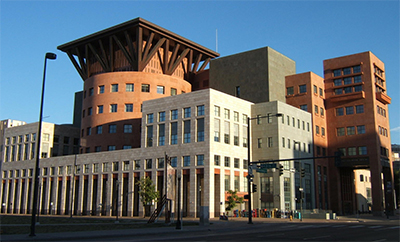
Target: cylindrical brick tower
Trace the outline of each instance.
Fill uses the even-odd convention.
[[[207,74],[205,68],[211,59],[219,56],[219,54],[149,22],[140,18],[132,20],[59,46],[58,49],[67,53],[71,61],[84,81],[81,127],[81,153],[85,153],[134,148],[140,147],[141,113],[141,108],[143,101],[184,93],[192,91],[192,83],[198,74]]]

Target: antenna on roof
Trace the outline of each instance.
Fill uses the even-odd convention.
[[[218,29],[216,29],[216,52],[218,52]]]

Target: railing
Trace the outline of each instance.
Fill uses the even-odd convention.
[[[159,217],[163,210],[167,202],[166,195],[163,195],[161,202],[162,203],[159,203],[157,208],[154,211],[150,217],[147,223],[154,223],[155,220]]]

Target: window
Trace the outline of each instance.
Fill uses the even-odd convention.
[[[157,168],[164,168],[165,161],[164,158],[158,158],[157,161]]]
[[[171,96],[173,96],[177,95],[177,89],[173,88],[171,88]]]
[[[240,97],[240,86],[236,86],[235,89],[235,95],[236,97]]]
[[[314,105],[314,110],[315,114],[318,114],[318,106],[316,105]]]
[[[130,83],[127,83],[126,86],[126,92],[134,92],[134,84]]]
[[[325,128],[323,127],[321,127],[321,135],[324,136],[325,136]]]
[[[348,127],[347,128],[347,135],[354,135],[355,133],[355,127],[354,126],[350,126]]]
[[[99,86],[98,93],[100,94],[104,93],[104,85],[100,85],[102,86]]]
[[[352,93],[353,92],[352,87],[345,87],[344,89],[344,93],[347,94],[348,93]]]
[[[341,88],[338,89],[334,89],[335,96],[336,95],[344,94],[343,93],[343,89],[339,89]]]
[[[323,116],[324,116],[324,110],[321,106],[320,108],[320,115]]]
[[[171,122],[171,145],[177,144],[177,122],[173,122],[172,124]]]
[[[348,150],[348,155],[350,156],[352,156],[356,155],[356,147],[349,147]]]
[[[96,127],[96,134],[102,134],[102,125],[100,125]]]
[[[319,95],[322,96],[323,96],[323,89],[321,88],[319,88]]]
[[[365,134],[365,125],[359,125],[361,126],[357,126],[357,134]]]
[[[218,119],[214,119],[214,141],[219,142],[220,140],[220,120]]]
[[[356,105],[356,112],[357,114],[362,113],[364,113],[364,106],[362,105]]]
[[[203,116],[205,111],[204,109],[204,105],[200,105],[198,106],[197,107],[197,116]]]
[[[165,121],[165,112],[159,112],[158,115],[158,121],[161,122]]]
[[[341,106],[341,108],[336,108],[336,116],[343,116],[344,114],[344,110]]]
[[[287,87],[287,95],[294,95],[294,87]]]
[[[347,75],[351,74],[351,68],[349,67],[345,67],[347,68],[343,68],[343,75]]]
[[[147,126],[146,129],[146,147],[152,147],[153,145],[153,126],[151,125],[149,126]]]
[[[239,126],[238,124],[234,124],[234,145],[239,146]]]
[[[318,94],[318,89],[316,85],[313,85],[313,88],[314,94]]]
[[[89,107],[88,110],[88,116],[91,116],[92,114],[92,107]]]
[[[224,166],[226,167],[230,167],[230,157],[224,157]]]
[[[300,105],[300,109],[304,111],[308,111],[308,107],[307,104],[303,104],[305,105]],[[282,120],[284,120],[283,117]]]
[[[347,77],[343,79],[344,81],[344,85],[347,85],[352,84],[352,78],[351,77]]]
[[[129,163],[131,162],[127,161],[123,161],[123,170],[125,171],[129,171]]]
[[[133,112],[133,104],[125,104],[125,112]]]
[[[257,141],[257,146],[258,148],[262,148],[262,138],[258,138]]]
[[[365,146],[360,146],[362,147],[357,147],[359,148],[358,153],[359,151],[359,155],[367,155],[367,147]]]
[[[103,105],[99,105],[97,108],[97,113],[99,114],[103,113]]]
[[[214,115],[218,117],[220,117],[220,107],[218,106],[214,106]]]
[[[197,119],[197,142],[201,142],[204,141],[204,118],[199,118],[201,119]]]
[[[239,122],[239,113],[235,111],[234,112],[234,120],[235,122]]]
[[[152,159],[146,159],[145,162],[145,169],[152,169]]]
[[[141,87],[141,92],[150,92],[150,85],[148,84],[142,84]]]
[[[226,119],[230,119],[230,110],[228,109],[224,109],[224,118]]]
[[[176,108],[175,110],[171,110],[171,120],[175,120],[178,119],[178,111]]]
[[[344,136],[345,135],[345,131],[344,127],[339,127],[341,128],[337,128],[337,136]]]
[[[163,86],[157,86],[157,93],[160,94],[165,94],[165,87]]]
[[[110,112],[113,113],[117,112],[117,104],[111,104],[110,107]]]
[[[354,107],[353,106],[350,106],[345,108],[346,110],[346,115],[349,115],[354,114]]]
[[[123,149],[125,150],[126,149],[132,149],[132,146],[128,145],[123,145]]]
[[[230,175],[225,175],[224,178],[224,189],[225,191],[229,191],[230,189]]]
[[[360,92],[364,89],[362,89],[362,85],[356,85],[358,86],[354,86],[354,92]]]
[[[273,137],[268,137],[268,147],[273,147]]]
[[[190,143],[191,141],[191,125],[190,120],[187,120],[183,122],[184,130],[184,143]]]
[[[112,125],[109,125],[109,133],[116,133],[116,128],[118,127],[114,124],[110,124]]]
[[[124,127],[124,133],[132,133],[132,124],[125,124]]]
[[[342,84],[342,79],[334,79],[334,86],[341,86]]]
[[[91,135],[91,128],[89,126],[87,129],[87,136]]]
[[[353,73],[357,73],[361,72],[361,68],[360,65],[356,65],[358,66],[353,66]]]
[[[305,83],[304,85],[300,85],[299,88],[299,93],[306,93],[307,91]]]
[[[204,164],[204,155],[196,155],[196,158],[197,166],[203,166]]]
[[[118,92],[118,84],[112,84],[111,87],[111,92]]]
[[[230,123],[225,121],[224,124],[224,142],[225,144],[229,144],[230,142]]]
[[[171,166],[173,167],[177,167],[177,161],[178,163],[177,157],[171,157]]]
[[[111,145],[109,146],[108,147],[108,151],[112,151],[116,150],[116,146],[115,145]]]
[[[335,77],[337,76],[341,76],[341,69],[337,69],[332,71],[334,72],[333,73]]]
[[[147,123],[150,123],[148,124],[153,123],[154,119],[153,120],[154,116],[153,113],[149,113],[151,114],[147,114]]]
[[[236,158],[234,158],[234,168],[241,168],[239,167],[240,165],[240,159]]]
[[[190,166],[190,156],[183,156],[183,166],[186,167]]]
[[[248,119],[247,121],[248,116],[245,114],[242,115],[242,120],[243,124],[247,124],[247,123]]]
[[[214,165],[216,166],[220,166],[220,156],[218,155],[214,155]]]
[[[190,118],[191,116],[191,109],[189,106],[188,108],[184,108],[184,118]]]

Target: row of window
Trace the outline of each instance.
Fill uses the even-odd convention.
[[[232,163],[231,162],[231,157],[225,156],[223,161],[222,163],[221,156],[219,155],[214,155],[214,166],[218,166],[231,167]],[[241,163],[239,158],[233,158],[233,168],[241,169],[248,169],[248,161],[244,159],[243,159]]]
[[[302,84],[304,85],[299,85],[296,91],[296,93],[300,94],[307,93],[307,88],[306,84]],[[289,87],[287,87],[287,94],[288,96],[296,94],[295,93],[295,91],[293,86]],[[316,87],[316,85],[314,88],[314,92]],[[322,89],[319,91],[322,92]]]
[[[361,146],[357,147],[353,147],[341,148],[338,149],[342,156],[350,156],[363,155],[367,155],[367,147],[365,146]]]
[[[308,121],[306,124],[306,122],[299,119],[297,119],[297,128],[299,129],[306,130],[307,128],[307,132],[310,132],[310,124]],[[296,127],[296,120],[293,116],[291,119],[289,115],[287,115],[286,118],[286,123],[289,127],[291,125],[294,127]],[[285,122],[285,116],[284,114],[281,118],[282,120],[282,124],[284,124]]]
[[[319,136],[320,134],[323,138],[325,135],[325,128],[323,127],[319,127],[317,124],[315,127],[316,136],[317,135]]]
[[[229,109],[225,108],[224,108],[223,112],[224,111],[223,115],[224,119],[230,120],[231,118],[231,112]],[[214,116],[219,117],[221,117],[221,108],[218,106],[214,106]],[[235,122],[239,122],[239,112],[235,111],[233,111],[233,121]],[[244,114],[242,114],[242,122],[243,124],[247,124],[248,115]]]
[[[337,69],[333,70],[333,73],[335,77],[338,76],[354,74],[362,72],[361,71],[361,67],[360,65],[356,65],[356,66],[341,68],[342,69]]]
[[[351,84],[362,83],[362,80],[361,75],[357,75],[355,76],[349,77],[345,77],[341,79],[334,79],[334,86],[351,85]]]
[[[313,93],[316,95],[318,95],[318,88],[319,90],[319,96],[322,97],[323,97],[323,89],[321,88],[319,88],[315,85],[313,85]]]
[[[123,133],[132,133],[133,131],[133,125],[131,124],[124,124],[123,127]],[[117,133],[117,125],[115,124],[112,124],[108,125],[108,133]],[[99,125],[94,128],[95,130],[95,134],[103,134],[104,130],[103,125]],[[93,129],[92,127],[87,127],[89,128],[86,128],[86,136],[89,136],[92,135]],[[81,135],[83,138],[85,135],[85,130],[83,129],[82,128]]]
[[[356,85],[354,86],[350,86],[342,88],[338,88],[334,89],[334,94],[337,95],[352,93],[358,92],[362,92],[363,90],[363,86],[361,85]]]
[[[349,106],[336,108],[336,116],[351,115],[355,113],[358,114],[364,113],[364,105],[356,105],[354,106]]]
[[[385,117],[386,117],[386,110],[378,105],[377,106],[377,113]]]
[[[35,142],[36,140],[36,133],[32,133],[30,134],[21,135],[10,137],[6,137],[5,142],[6,145],[20,143],[27,142],[31,142],[29,141]],[[43,141],[46,137],[49,138],[49,133],[45,138],[45,134],[44,133],[42,139]]]
[[[375,65],[374,66],[374,72],[375,74],[381,76],[379,77],[383,77],[384,73],[384,71],[380,69],[380,68]]]
[[[192,108],[190,107],[185,107],[187,108],[183,108],[182,114],[184,119],[186,118],[190,118],[192,115]],[[198,105],[200,106],[196,106],[196,116],[204,116],[205,114],[205,109],[204,105]],[[158,112],[157,121],[160,122],[164,122],[166,119],[166,112],[164,111],[160,111],[162,112]],[[178,118],[178,109],[175,109],[170,111],[170,120],[177,120]],[[154,121],[154,114],[152,113],[150,113],[146,115],[146,123],[149,124],[153,123]]]
[[[388,132],[386,128],[379,126],[378,125],[378,130],[379,134],[384,136],[387,137],[388,137]]]
[[[134,92],[134,84],[132,83],[126,83],[125,86],[125,92]],[[141,92],[150,92],[150,84],[141,84]],[[119,92],[119,84],[111,84],[110,88],[110,92]],[[160,85],[157,85],[156,93],[160,94],[165,94],[165,87]],[[100,85],[97,89],[97,94],[101,94],[105,93],[105,87],[104,85]],[[172,96],[177,95],[177,89],[175,88],[171,88],[170,91],[170,95]],[[94,88],[93,87],[88,89],[88,94],[89,97],[94,95]],[[86,91],[84,91],[84,98],[86,98]],[[183,91],[181,91],[181,93],[186,93]]]
[[[365,129],[365,125],[360,125],[358,126],[349,126],[345,128],[346,127],[340,127],[336,129],[337,136],[353,135],[358,134],[365,134],[366,130]]]

